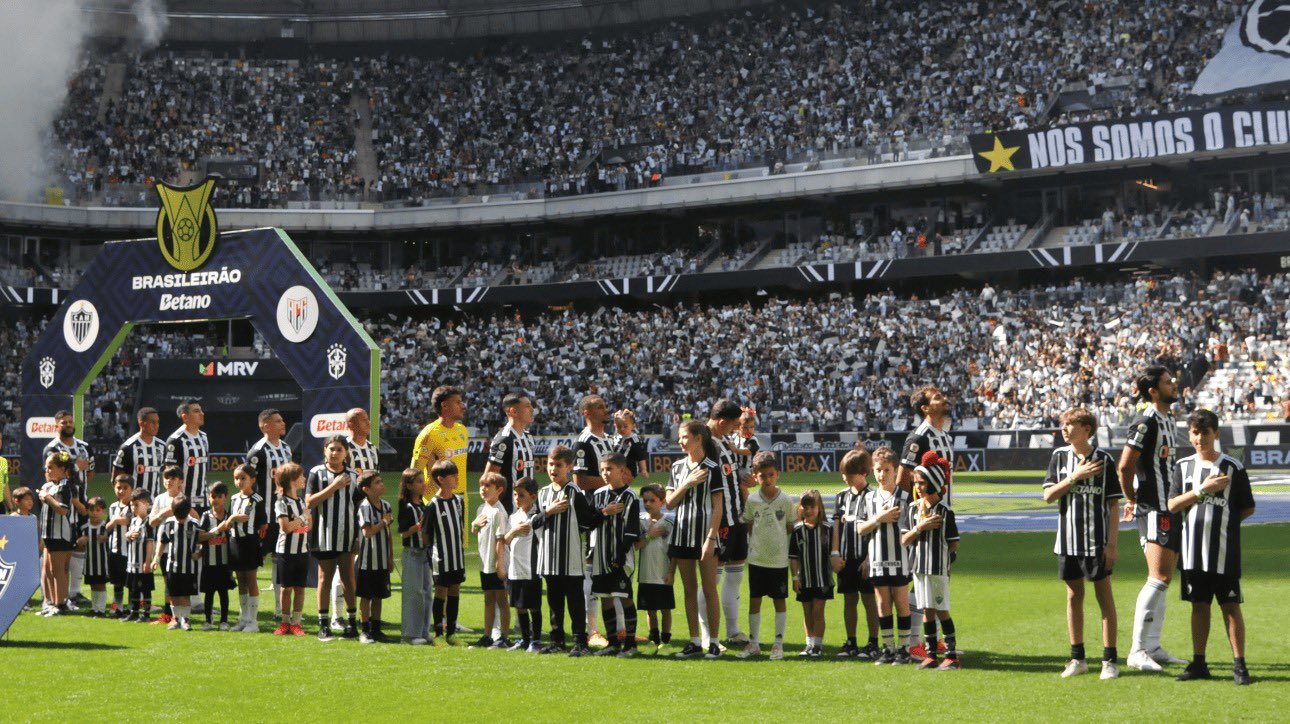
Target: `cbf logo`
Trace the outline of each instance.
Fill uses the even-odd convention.
[[[1250,6],[1240,23],[1241,39],[1245,45],[1257,51],[1271,53],[1285,57],[1290,57],[1290,0],[1255,0]]]
[[[217,232],[215,212],[209,202],[216,182],[214,178],[207,178],[203,183],[188,187],[176,187],[158,182],[156,188],[162,204],[157,216],[156,233],[162,255],[171,266],[182,272],[190,272],[202,266],[211,255],[215,247]]]
[[[47,356],[42,358],[39,364],[39,381],[42,386],[47,389],[51,387],[55,380],[56,364],[53,358]]]
[[[87,300],[80,300],[71,304],[63,321],[63,331],[66,343],[74,352],[83,352],[89,349],[97,340],[100,324],[100,317],[94,304]]]
[[[309,288],[302,285],[296,285],[286,290],[279,299],[276,314],[279,332],[288,342],[301,343],[310,337],[318,324],[320,308],[316,297]]]
[[[0,598],[3,598],[10,583],[13,577],[13,573],[15,569],[15,565],[8,562],[0,558]]]
[[[339,380],[344,376],[347,366],[347,352],[345,348],[342,344],[337,343],[330,346],[327,352],[328,373],[334,380]]]

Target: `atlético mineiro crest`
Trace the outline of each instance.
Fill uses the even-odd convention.
[[[39,381],[42,386],[47,389],[53,385],[55,378],[56,364],[53,358],[47,356],[42,358],[39,364]]]
[[[287,299],[287,321],[290,327],[299,334],[308,321],[311,312],[308,297],[301,297]]]
[[[76,342],[79,344],[83,343],[90,330],[91,325],[94,319],[94,314],[82,303],[73,309],[70,315],[72,320],[71,324]]]
[[[15,565],[0,558],[0,599],[3,599],[5,593],[13,577],[13,573],[16,567]]]
[[[330,346],[327,353],[327,357],[328,373],[333,379],[338,380],[344,376],[347,368],[347,352],[344,346],[340,342]]]

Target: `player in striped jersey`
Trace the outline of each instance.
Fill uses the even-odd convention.
[[[108,533],[105,526],[106,504],[102,497],[95,496],[89,500],[89,512],[88,519],[82,522],[78,534],[77,546],[86,552],[86,562],[84,570],[84,582],[91,588],[91,617],[102,617],[106,616],[106,585],[108,581]]]
[[[434,599],[432,603],[432,614],[437,640],[454,646],[460,600],[460,587],[465,579],[463,536],[464,504],[462,498],[455,493],[459,477],[458,466],[450,459],[441,459],[430,468],[431,482],[437,492],[425,507],[426,544],[432,552],[434,583]]]
[[[95,467],[94,457],[86,441],[75,437],[75,421],[72,413],[64,410],[56,413],[55,420],[59,427],[59,436],[48,443],[43,450],[42,457],[47,457],[51,452],[66,451],[73,459],[73,469],[70,478],[73,484],[72,505],[67,519],[74,531],[88,514],[86,503],[90,483],[93,479]],[[69,578],[68,602],[72,610],[89,603],[80,593],[85,562],[84,551],[73,550],[68,562]]]
[[[588,654],[586,628],[586,600],[583,588],[585,563],[580,533],[598,524],[604,515],[620,512],[616,507],[597,512],[577,485],[568,481],[575,459],[573,451],[562,445],[556,445],[548,452],[546,469],[551,483],[538,491],[536,511],[530,520],[530,527],[537,532],[540,540],[536,573],[545,579],[551,628],[551,643],[540,651],[545,654],[564,653],[576,657]],[[566,603],[569,611],[573,640],[572,648],[565,647],[564,617]]]
[[[148,623],[151,609],[151,595],[154,588],[153,559],[155,552],[155,532],[148,519],[152,501],[146,490],[135,488],[131,495],[131,518],[125,536],[125,551],[127,559],[127,579],[131,612],[121,621]]]
[[[614,413],[613,418],[616,433],[611,441],[615,450],[626,457],[629,470],[632,474],[634,479],[638,476],[647,480],[649,476],[648,461],[648,451],[646,443],[641,437],[636,434],[636,423],[633,410],[623,409]]]
[[[166,441],[158,437],[160,423],[159,414],[153,407],[143,407],[136,414],[139,431],[125,440],[118,449],[111,466],[111,474],[114,481],[120,473],[133,476],[136,486],[146,490],[154,497],[162,491],[161,473],[166,456]]]
[[[803,606],[806,646],[799,656],[817,658],[822,657],[822,645],[825,628],[825,604],[833,598],[833,578],[829,552],[832,536],[832,527],[829,523],[819,491],[812,489],[802,494],[799,503],[801,521],[795,525],[789,540],[789,561],[796,598]]]
[[[699,587],[703,590],[707,619],[714,631],[719,628],[720,602],[717,593],[716,574],[718,563],[716,552],[725,494],[721,466],[710,428],[698,420],[688,420],[679,425],[678,442],[684,456],[673,464],[665,499],[668,508],[675,511],[676,524],[670,536],[668,554],[681,574],[690,640],[676,658],[692,658],[701,654],[708,658],[719,658],[721,652],[716,641],[710,641],[707,652],[703,650],[699,618]]]
[[[522,478],[514,484],[514,512],[509,515],[509,528],[503,539],[508,548],[506,559],[506,581],[509,605],[516,611],[521,638],[507,650],[539,653],[541,649],[541,614],[542,580],[536,572],[539,538],[532,530],[530,521],[536,513],[537,483],[531,478]]]
[[[235,468],[233,475],[238,491],[231,500],[230,560],[238,582],[240,607],[239,621],[231,627],[233,631],[259,633],[257,618],[260,594],[257,574],[263,563],[264,552],[262,544],[270,529],[262,499],[257,491],[255,470],[245,463]],[[276,545],[277,537],[276,532],[269,545]],[[276,514],[272,530],[277,530]],[[276,580],[276,569],[273,574]]]
[[[937,386],[927,385],[913,392],[910,399],[912,410],[922,420],[914,431],[907,436],[904,443],[900,470],[900,485],[916,498],[918,494],[912,485],[913,471],[926,452],[933,451],[949,462],[953,470],[954,456],[952,439],[947,432],[950,424],[951,406],[948,397]],[[910,654],[916,659],[926,653],[921,651],[921,645],[918,641],[918,630],[923,618],[922,612],[915,602],[911,609],[911,623]],[[950,508],[952,491],[947,488],[942,495],[943,504]]]
[[[911,494],[898,485],[897,458],[890,448],[882,447],[872,454],[873,473],[878,484],[864,502],[860,517],[857,522],[857,535],[867,536],[869,577],[874,586],[879,612],[879,625],[884,648],[874,664],[903,664],[911,661],[905,645],[912,627],[908,599],[910,580],[908,551],[901,541],[900,523],[912,501]]]
[[[431,579],[430,562],[425,544],[425,509],[423,501],[425,483],[419,470],[410,467],[401,473],[398,503],[398,528],[402,546],[402,640],[413,645],[427,645],[432,638],[429,603],[433,596]]]
[[[164,557],[174,619],[167,627],[171,630],[180,629],[190,632],[191,597],[197,593],[200,552],[198,538],[201,529],[197,521],[191,517],[192,506],[187,497],[181,494],[172,502],[172,515],[163,522],[158,531],[158,543],[153,565],[159,565]]]
[[[209,507],[200,518],[198,540],[203,544],[202,555],[202,577],[198,587],[203,595],[205,620],[202,627],[204,631],[214,630],[213,615],[215,599],[218,595],[221,615],[218,629],[226,631],[231,629],[228,624],[229,602],[228,591],[235,587],[232,574],[230,532],[235,524],[228,508],[229,497],[227,483],[218,480],[209,489]]]
[[[625,456],[617,452],[609,452],[600,459],[600,476],[608,484],[592,495],[593,508],[606,511],[614,503],[623,507],[619,512],[605,517],[591,534],[592,591],[601,601],[606,630],[615,629],[624,632],[621,641],[613,641],[595,655],[615,654],[626,659],[639,654],[636,644],[637,611],[632,598],[631,578],[635,567],[633,548],[640,535],[640,501],[630,487],[632,475]],[[615,616],[622,616],[621,622],[615,622]],[[611,622],[623,624],[611,626]]]
[[[207,498],[207,481],[209,474],[209,459],[210,449],[207,434],[200,429],[204,424],[204,410],[197,401],[191,400],[178,406],[177,415],[183,424],[166,439],[167,452],[165,464],[178,466],[183,473],[184,481],[183,493],[189,498],[194,509],[204,509]]]
[[[1176,425],[1170,413],[1171,406],[1178,399],[1177,384],[1172,374],[1164,367],[1150,366],[1136,380],[1136,391],[1141,401],[1148,404],[1145,412],[1131,424],[1126,443],[1117,467],[1121,488],[1127,502],[1124,506],[1123,521],[1137,520],[1140,540],[1147,561],[1148,577],[1136,600],[1131,648],[1127,660],[1129,666],[1145,671],[1160,672],[1164,664],[1187,663],[1169,653],[1159,644],[1167,606],[1167,592],[1177,561],[1180,544],[1180,517],[1169,512],[1167,499],[1176,456]]]
[[[721,606],[727,629],[727,639],[732,646],[745,647],[749,641],[740,626],[741,591],[748,551],[747,527],[741,522],[751,479],[739,474],[737,456],[727,439],[734,434],[743,416],[743,410],[733,400],[721,399],[712,404],[707,423],[719,456],[723,503],[718,510],[722,519],[718,531],[717,553],[719,565],[716,573]],[[709,630],[704,616],[706,599],[704,593],[700,591],[699,606],[701,634],[707,637]],[[710,630],[710,640],[715,641],[719,638],[718,626]]]
[[[304,589],[307,582],[308,555],[307,551],[312,522],[309,506],[301,496],[307,483],[305,472],[300,465],[293,462],[281,466],[273,473],[277,487],[273,514],[280,526],[275,548],[275,564],[277,571],[280,619],[280,625],[273,631],[274,635],[304,636],[301,619],[304,602]]]
[[[245,464],[249,466],[256,481],[255,493],[261,498],[260,505],[265,513],[274,509],[275,493],[274,471],[280,466],[292,461],[292,451],[290,446],[282,439],[286,431],[286,425],[280,412],[275,409],[265,409],[259,413],[257,420],[262,437],[250,447],[245,458]],[[276,521],[269,520],[262,551],[267,554],[276,541]]]
[[[336,434],[326,440],[324,446],[325,462],[310,470],[306,487],[305,502],[313,514],[314,522],[310,538],[310,552],[318,562],[317,598],[319,611],[319,641],[333,640],[329,614],[330,592],[333,574],[340,575],[343,584],[347,616],[341,635],[345,638],[357,638],[354,557],[358,536],[356,506],[354,496],[358,474],[346,464],[349,453],[346,437]]]
[[[348,442],[350,457],[350,466],[357,471],[360,475],[368,470],[379,471],[379,451],[369,438],[371,430],[371,421],[366,409],[355,407],[346,412],[346,427],[348,431]]]
[[[1182,598],[1192,604],[1191,625],[1194,657],[1177,680],[1183,681],[1211,678],[1205,655],[1210,626],[1212,602],[1216,599],[1220,607],[1234,658],[1233,677],[1236,685],[1248,685],[1252,682],[1245,660],[1245,625],[1242,613],[1240,531],[1241,522],[1255,513],[1255,503],[1248,475],[1240,462],[1218,451],[1219,421],[1215,413],[1199,409],[1188,417],[1188,436],[1196,454],[1178,461],[1171,483],[1168,502],[1170,512],[1182,515]]]
[[[506,485],[505,477],[497,473],[484,473],[479,480],[481,504],[471,527],[472,532],[476,534],[480,561],[480,588],[484,595],[485,621],[484,633],[471,648],[509,648],[511,643],[506,637],[510,624],[510,609],[505,591],[505,546],[501,541],[509,527],[509,516],[500,504],[500,496]]]
[[[1067,586],[1066,613],[1072,656],[1062,673],[1063,678],[1087,673],[1087,665],[1083,637],[1085,580],[1092,582],[1101,613],[1103,645],[1102,680],[1118,678],[1116,642],[1117,617],[1110,578],[1117,555],[1117,525],[1119,518],[1119,501],[1123,496],[1114,470],[1115,459],[1108,451],[1096,447],[1092,441],[1097,429],[1096,417],[1085,408],[1072,408],[1062,413],[1060,419],[1062,434],[1067,444],[1054,450],[1043,485],[1044,502],[1059,504],[1058,528],[1054,550],[1058,558],[1058,573]]]
[[[844,621],[847,639],[837,656],[841,658],[860,658],[870,661],[877,656],[878,618],[873,585],[865,573],[864,564],[867,552],[863,538],[856,533],[856,521],[860,518],[865,499],[871,492],[866,482],[871,468],[871,456],[865,449],[853,449],[844,455],[839,466],[847,487],[835,494],[835,507],[832,519],[832,548],[830,553],[832,568],[837,577],[837,592],[844,596]],[[865,649],[860,648],[856,639],[859,605],[862,599],[865,607],[869,638]]]
[[[360,474],[353,496],[358,503],[358,522],[361,532],[358,559],[357,594],[361,601],[362,632],[360,636],[360,643],[384,642],[388,640],[381,629],[382,601],[390,596],[390,573],[393,567],[393,554],[390,527],[393,517],[390,504],[382,499],[385,489],[379,470],[368,470]]]
[[[516,480],[534,476],[535,464],[531,438],[524,432],[534,419],[534,407],[530,398],[520,393],[509,393],[503,398],[502,406],[508,422],[494,437],[490,444],[488,462],[484,472],[501,474],[506,484],[500,501],[508,516],[513,510],[513,487]]]
[[[915,484],[919,493],[918,501],[908,511],[901,525],[902,543],[911,548],[911,565],[919,607],[925,612],[923,626],[926,655],[918,668],[927,669],[951,670],[960,668],[955,626],[950,612],[951,604],[949,585],[951,567],[957,553],[959,536],[954,513],[940,498],[940,493],[949,486],[951,471],[950,462],[929,450],[915,469]],[[938,664],[937,622],[945,636],[946,659]]]
[[[579,401],[578,410],[587,422],[574,444],[573,481],[587,496],[606,485],[599,475],[599,459],[615,449],[605,431],[611,417],[607,404],[601,396],[592,394],[585,396]],[[597,624],[597,611],[592,593],[591,568],[584,567],[583,595],[589,646],[608,646],[608,638],[600,634]]]
[[[47,455],[45,461],[45,482],[38,495],[42,504],[40,511],[40,527],[44,548],[42,587],[50,593],[40,615],[51,616],[72,611],[67,599],[68,593],[69,561],[74,548],[75,524],[73,513],[76,496],[76,485],[70,478],[74,470],[74,460],[70,454],[64,451],[54,451]]]
[[[756,411],[750,407],[742,407],[738,428],[726,437],[727,446],[735,456],[737,479],[744,482],[745,488],[749,485],[747,481],[752,474],[752,460],[761,448],[755,435],[756,421]]]
[[[124,536],[132,515],[130,501],[134,489],[132,477],[121,472],[114,477],[114,490],[117,500],[109,505],[105,527],[108,537],[108,558],[109,580],[113,587],[113,608],[110,617],[119,618],[126,616],[125,591],[128,583],[127,578]]]

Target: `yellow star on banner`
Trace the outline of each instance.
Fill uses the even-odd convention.
[[[1020,146],[1010,147],[1004,147],[1001,141],[997,136],[994,139],[994,146],[992,150],[985,152],[980,152],[976,155],[983,157],[990,162],[989,174],[999,171],[1000,169],[1015,170],[1012,160],[1012,156],[1019,150]]]
[[[0,551],[4,551],[6,546],[8,542],[8,538],[4,536],[0,536]]]

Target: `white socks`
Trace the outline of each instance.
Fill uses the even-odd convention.
[[[187,620],[190,618],[192,609],[191,605],[187,606],[171,605],[177,619],[182,620]]]
[[[710,639],[710,633],[707,618],[707,614],[706,597],[701,583],[697,593],[697,607],[700,631],[700,635],[702,639]],[[720,569],[718,569],[718,576],[720,573]]]
[[[258,630],[258,625],[257,618],[260,596],[247,596],[248,615],[247,622],[249,630]]]
[[[331,599],[333,620],[343,622],[342,613],[347,610],[343,594],[344,588],[341,579],[341,574],[338,566],[332,579],[331,594]]]
[[[749,622],[749,637],[752,644],[759,644],[760,638],[760,625],[761,617],[760,613],[750,613],[748,618]]]
[[[775,643],[779,643],[782,644],[786,629],[787,617],[787,612],[776,612],[775,617]]]
[[[74,598],[81,593],[83,574],[86,562],[86,556],[73,554],[69,560],[69,581],[68,598]]]
[[[918,644],[922,631],[923,613],[922,609],[911,606],[910,613],[911,623],[907,646],[911,649]]]
[[[107,590],[91,592],[92,609],[95,612],[101,613],[105,611],[107,598]]]
[[[1135,604],[1131,651],[1140,651],[1150,652],[1158,649],[1167,601],[1168,582],[1149,577],[1140,592]]]
[[[743,565],[726,565],[725,570],[725,576],[721,583],[720,596],[723,613],[726,622],[728,638],[733,639],[742,633],[739,622],[740,616],[740,591],[745,569]]]

